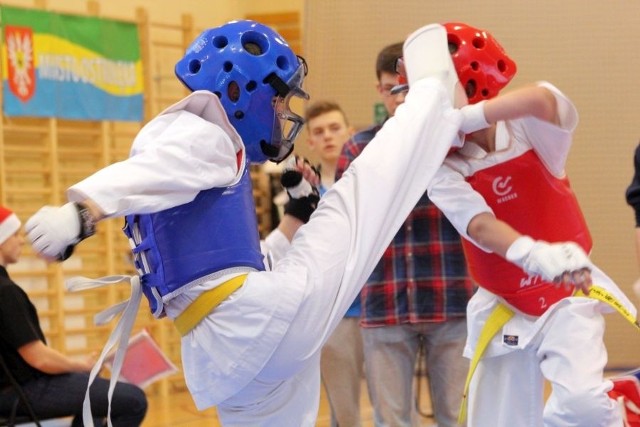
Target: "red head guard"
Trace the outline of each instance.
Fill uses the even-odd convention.
[[[446,29],[451,55],[460,81],[465,89],[470,104],[474,104],[483,100],[495,97],[503,87],[507,85],[516,73],[516,63],[508,57],[504,50],[494,37],[485,31],[462,23],[447,23],[443,25]]]

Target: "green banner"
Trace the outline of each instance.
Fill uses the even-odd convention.
[[[0,10],[0,21],[4,38],[2,47],[3,91],[4,99],[3,112],[9,116],[34,116],[57,117],[69,119],[142,121],[143,73],[137,28],[135,24],[105,19],[2,6]]]

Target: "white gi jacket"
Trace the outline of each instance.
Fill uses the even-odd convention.
[[[320,394],[319,357],[322,346],[343,316],[404,219],[417,202],[457,136],[461,118],[459,111],[452,109],[446,92],[439,81],[426,79],[415,84],[403,104],[340,180],[324,195],[310,221],[298,231],[289,250],[270,272],[251,272],[243,285],[182,339],[182,357],[187,384],[199,410],[218,404],[218,414],[224,425],[314,426]],[[69,189],[68,198],[73,201],[90,198],[110,216],[159,211],[190,201],[203,189],[228,185],[238,178],[236,154],[243,143],[230,125],[216,96],[206,92],[196,92],[152,120],[135,139],[129,159],[107,167]],[[224,277],[195,287],[169,301],[166,308],[169,317],[174,318],[204,290],[214,287],[230,277]],[[288,242],[277,232],[265,242],[283,253]]]

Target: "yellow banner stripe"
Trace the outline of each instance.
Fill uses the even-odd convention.
[[[143,94],[143,76],[141,59],[135,62],[115,61],[97,54],[97,53],[59,37],[47,34],[34,33],[34,67],[38,69],[43,79],[76,81],[88,83],[114,96],[126,96]],[[5,59],[2,63],[2,69],[4,80],[8,75],[8,54],[6,40],[2,47],[2,54]]]

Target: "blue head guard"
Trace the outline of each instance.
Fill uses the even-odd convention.
[[[191,44],[183,58],[176,64],[175,72],[180,81],[192,91],[207,90],[216,94],[220,99],[230,121],[243,139],[249,160],[255,163],[262,163],[268,159],[277,162],[287,157],[293,148],[294,141],[304,122],[303,118],[289,110],[289,101],[294,95],[308,100],[308,94],[302,90],[302,83],[307,71],[304,59],[295,55],[283,38],[269,27],[253,21],[231,21],[219,27],[206,30]]]

